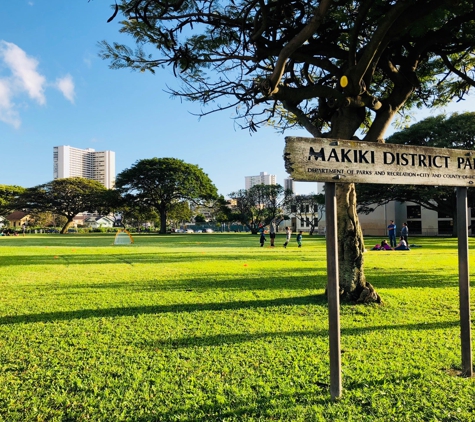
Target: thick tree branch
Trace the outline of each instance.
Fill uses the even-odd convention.
[[[322,137],[322,133],[320,131],[300,109],[294,104],[288,101],[283,101],[282,103],[284,108],[290,112],[295,115],[301,125],[311,134],[315,137]]]
[[[331,0],[321,0],[319,7],[316,10],[314,15],[310,21],[281,51],[273,72],[269,79],[261,88],[265,96],[269,96],[273,94],[284,72],[286,62],[293,52],[299,48],[309,37],[313,35],[320,25],[329,7]]]
[[[441,54],[441,57],[444,63],[447,67],[447,68],[458,76],[465,82],[469,85],[473,87],[475,87],[475,82],[472,78],[468,77],[465,73],[457,69],[450,61],[446,55]]]

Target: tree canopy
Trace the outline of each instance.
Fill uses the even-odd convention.
[[[358,208],[360,212],[370,213],[378,206],[386,204],[391,201],[406,202],[411,202],[444,215],[450,215],[453,220],[453,235],[456,236],[457,230],[457,222],[456,193],[453,187],[439,186],[393,185],[384,185],[384,187],[367,184],[357,185],[358,201]],[[387,138],[386,142],[404,145],[419,145],[431,147],[473,150],[475,146],[475,113],[469,112],[460,114],[454,114],[449,117],[443,114],[435,117],[429,117]],[[468,188],[468,206],[475,207],[475,193],[473,188]]]
[[[258,233],[259,229],[268,225],[275,219],[283,215],[285,206],[289,193],[287,195],[282,185],[267,185],[261,184],[253,186],[249,189],[243,189],[229,194],[229,197],[236,201],[236,206],[234,214],[234,219],[247,227],[254,234]]]
[[[63,235],[68,229],[76,215],[82,212],[94,212],[105,206],[105,194],[107,190],[102,184],[96,181],[84,178],[77,177],[69,178],[56,179],[48,183],[26,189],[19,197],[15,205],[15,209],[24,209],[33,215],[36,213],[51,212],[66,217],[66,222],[60,231]]]
[[[22,194],[25,190],[25,188],[19,186],[13,185],[0,185],[0,216],[6,216],[15,210],[15,202],[21,193]]]
[[[166,233],[167,215],[176,207],[179,202],[187,201],[197,203],[217,198],[217,190],[209,177],[199,166],[186,163],[182,160],[174,158],[152,158],[139,160],[131,167],[118,174],[116,180],[116,188],[130,203],[143,208],[151,208],[157,211],[160,217],[160,233]]]
[[[121,32],[128,34],[136,41],[135,50],[123,44],[102,42],[102,57],[110,60],[112,67],[154,72],[161,67],[169,65],[184,85],[179,89],[172,89],[173,94],[222,109],[232,108],[247,121],[247,127],[254,129],[264,122],[286,127],[298,124],[317,137],[329,127],[331,137],[343,133],[348,140],[363,123],[367,128],[366,141],[382,139],[388,124],[398,110],[415,106],[443,104],[452,99],[462,97],[474,84],[472,67],[475,29],[472,22],[475,16],[473,2],[446,0],[388,1],[317,1],[301,0],[257,1],[247,0],[237,1],[199,0],[191,2],[180,0],[122,0],[117,6],[117,12],[123,15]],[[354,117],[341,125],[341,119],[350,114]],[[229,101],[226,105],[216,101],[225,96]],[[372,117],[366,114],[371,109]]]
[[[112,67],[154,72],[162,67],[171,66],[182,86],[168,89],[173,95],[201,103],[205,107],[202,114],[225,109],[233,109],[242,127],[255,131],[262,125],[271,125],[282,130],[296,126],[304,128],[312,135],[351,140],[363,130],[364,141],[383,141],[386,130],[396,115],[414,107],[443,105],[454,99],[463,98],[474,85],[475,14],[473,2],[466,0],[363,0],[359,1],[301,0],[194,0],[120,0],[110,20],[123,15],[121,30],[135,41],[134,49],[123,44],[102,42],[102,57],[110,61]],[[364,241],[356,210],[356,197],[354,184],[337,184],[340,286],[346,298],[356,299],[367,286],[363,268]]]

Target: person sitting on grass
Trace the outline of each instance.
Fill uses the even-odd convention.
[[[391,246],[389,245],[385,239],[381,241],[381,245],[380,250],[392,250]]]
[[[406,240],[405,242],[403,235],[402,237],[401,235],[399,244],[393,249],[396,250],[409,250],[408,246],[407,245]]]

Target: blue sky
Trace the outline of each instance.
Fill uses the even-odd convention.
[[[282,184],[287,175],[283,163],[284,136],[267,127],[252,135],[234,126],[231,111],[218,112],[200,119],[191,113],[199,112],[199,105],[173,99],[164,91],[167,85],[179,87],[170,69],[160,70],[154,75],[123,70],[110,70],[107,62],[98,57],[98,41],[125,41],[132,46],[132,40],[118,33],[120,19],[106,23],[112,12],[110,0],[15,0],[2,3],[2,26],[0,32],[0,123],[1,143],[0,184],[12,184],[29,187],[48,182],[53,178],[53,147],[60,145],[116,151],[116,172],[122,171],[141,159],[155,157],[174,157],[199,166],[209,175],[221,194],[226,195],[233,191],[244,188],[244,177],[266,172],[277,176],[277,182]],[[306,193],[317,190],[315,183],[297,183],[297,192]],[[471,101],[449,107],[446,111],[468,111]],[[310,136],[305,130],[285,133],[291,136]]]

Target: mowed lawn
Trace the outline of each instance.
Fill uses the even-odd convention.
[[[343,397],[332,403],[329,392],[328,312],[324,292],[326,281],[325,238],[304,236],[302,249],[298,249],[294,238],[287,249],[282,248],[283,235],[278,235],[275,248],[259,247],[259,237],[248,234],[208,234],[138,235],[131,246],[113,246],[113,235],[50,235],[0,238],[0,421],[361,421],[475,421],[475,380],[457,376],[461,363],[458,293],[457,239],[445,238],[410,238],[410,242],[422,246],[409,251],[365,252],[366,275],[385,301],[382,306],[341,305]],[[475,262],[470,251],[471,277],[475,276]],[[381,239],[366,239],[368,249]],[[470,239],[471,250],[475,247],[475,239]]]

